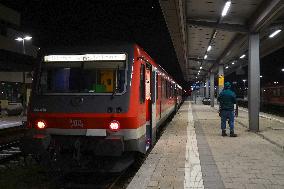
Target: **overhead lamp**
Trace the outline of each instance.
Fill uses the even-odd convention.
[[[232,66],[233,65],[236,63],[232,62]]]
[[[275,31],[269,35],[269,38],[273,38],[274,37],[282,31],[283,30],[279,29]]]
[[[230,0],[226,2],[222,11],[222,15],[221,13],[222,17],[226,16],[228,12],[231,5],[231,1]]]
[[[208,52],[212,49],[212,46],[210,44],[207,49],[207,53]]]
[[[226,66],[225,69],[228,69],[229,67],[230,66]]]
[[[202,66],[200,66],[200,69],[202,69]],[[283,68],[282,71],[284,70]]]
[[[260,75],[260,79],[261,78],[264,76]]]
[[[204,59],[207,59],[207,55],[205,53]]]
[[[284,68],[280,70],[282,71],[283,72],[284,72]]]
[[[242,59],[246,57],[246,55],[244,54],[241,56],[239,57]]]

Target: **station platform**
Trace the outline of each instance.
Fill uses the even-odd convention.
[[[256,133],[248,131],[248,125],[247,114],[244,109],[239,112],[239,116],[235,122],[235,132],[239,137],[221,137],[220,118],[218,115],[217,107],[211,108],[210,106],[204,105],[199,101],[195,104],[190,101],[185,101],[173,119],[167,126],[164,132],[127,188],[130,189],[159,189],[175,189],[192,188],[197,189],[206,188],[211,189],[234,188],[247,189],[254,188],[258,189],[273,188],[284,188],[284,164],[283,137],[284,135],[283,124],[277,120],[263,117],[260,118],[260,132]]]
[[[14,127],[18,127],[22,125],[22,121],[25,121],[26,120],[26,116],[2,116],[4,117],[0,117],[0,130],[6,129]]]

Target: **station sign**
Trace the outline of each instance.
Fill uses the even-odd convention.
[[[220,75],[218,79],[218,86],[219,86],[223,87],[224,85],[224,76],[222,75]]]
[[[126,54],[122,53],[118,54],[93,54],[75,55],[52,55],[44,56],[44,62],[76,62],[81,61],[79,62],[86,61],[125,61],[126,59]]]

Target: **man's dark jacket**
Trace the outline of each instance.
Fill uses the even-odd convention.
[[[218,100],[220,103],[220,110],[222,110],[233,111],[234,109],[234,104],[236,104],[236,95],[232,90],[228,89],[224,89],[219,95]]]

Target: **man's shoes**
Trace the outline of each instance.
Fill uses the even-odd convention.
[[[222,136],[227,136],[226,131],[227,130],[222,130]]]
[[[237,134],[234,133],[234,131],[230,131],[230,137],[237,137]]]

